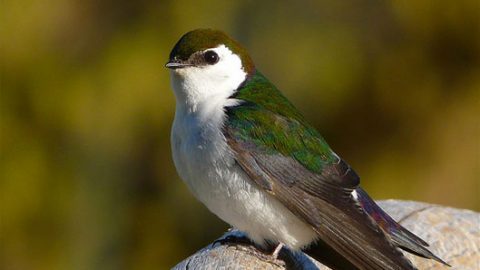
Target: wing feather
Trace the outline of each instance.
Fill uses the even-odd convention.
[[[330,157],[322,159],[321,170],[315,171],[304,165],[305,159],[300,159],[281,153],[282,146],[275,141],[261,144],[262,138],[252,133],[245,134],[245,130],[239,129],[240,126],[258,127],[259,123],[249,119],[255,118],[236,118],[234,111],[230,109],[228,113],[230,121],[238,121],[234,124],[227,124],[223,131],[229,145],[236,154],[236,161],[252,180],[265,190],[274,196],[296,215],[312,226],[322,240],[360,269],[399,269],[415,269],[409,261],[387,238],[384,233],[369,215],[356,203],[351,194],[359,185],[359,178],[350,166],[332,152]],[[259,108],[251,107],[251,113],[258,113],[263,120],[270,120],[277,123],[273,131],[280,130],[289,136],[289,140],[298,140],[292,143],[304,145],[305,131],[298,121],[291,122],[287,118]],[[275,135],[262,131],[261,135],[271,138]],[[313,149],[307,155],[317,155]],[[306,138],[315,142],[315,138]]]

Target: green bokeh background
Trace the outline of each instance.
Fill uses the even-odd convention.
[[[356,169],[362,178],[362,185],[377,199],[391,198],[423,201],[463,208],[480,209],[479,199],[480,31],[478,0],[376,1],[272,1],[177,1],[3,0],[0,5],[1,132],[0,179],[1,212],[0,269],[166,269],[219,236],[227,227],[192,197],[177,175],[171,159],[169,136],[175,106],[167,71],[163,66],[173,45],[184,32],[201,27],[210,27],[225,30],[247,47],[260,70],[274,82],[321,132],[333,148]]]

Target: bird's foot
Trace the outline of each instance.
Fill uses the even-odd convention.
[[[226,237],[215,240],[212,244],[212,248],[213,247],[217,244],[223,245],[228,244],[238,244],[249,245],[253,245],[253,242],[247,237],[243,235],[238,235],[230,234],[232,235],[227,235]]]
[[[284,244],[283,243],[279,243],[275,248],[271,255],[274,261],[275,260],[277,259],[280,252],[284,246]]]
[[[264,260],[272,264],[277,264],[281,263],[289,265],[295,265],[295,263],[292,264],[294,257],[292,257],[292,253],[287,249],[284,249],[285,245],[282,243],[275,244],[271,243],[269,243],[267,249],[263,249],[263,255],[264,253],[263,260]],[[291,268],[294,269],[298,269],[296,268]],[[287,267],[287,269],[291,269],[289,268]]]

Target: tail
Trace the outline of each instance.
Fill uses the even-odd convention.
[[[357,200],[362,209],[373,219],[396,246],[415,255],[434,260],[447,266],[451,266],[427,249],[428,243],[423,240],[402,226],[380,208],[369,196],[364,190],[359,187],[356,189],[357,195]]]

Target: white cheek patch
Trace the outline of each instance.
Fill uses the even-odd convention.
[[[242,62],[239,56],[235,54],[228,48],[224,44],[217,47],[206,50],[217,52],[219,60],[216,64],[197,67],[182,68],[177,71],[173,71],[172,84],[177,100],[177,105],[185,105],[188,111],[197,111],[203,104],[215,102],[220,103],[226,102],[239,86],[246,78],[247,74],[242,66]],[[223,107],[221,103],[215,106]],[[210,107],[211,105],[205,106]]]
[[[213,49],[208,49],[217,53],[219,57],[219,62],[213,65],[208,65],[203,67],[203,71],[210,77],[212,81],[219,81],[227,87],[225,88],[232,87],[236,88],[239,84],[245,80],[247,74],[244,70],[240,57],[232,52],[231,50],[224,45],[221,45]]]

